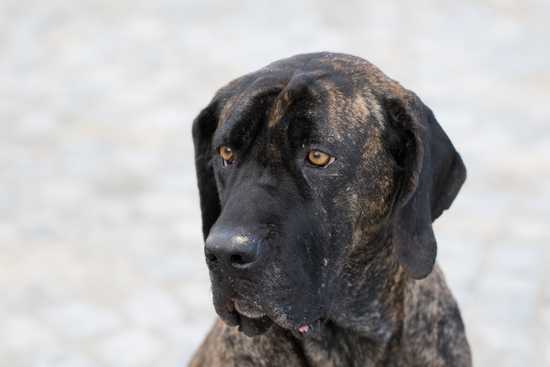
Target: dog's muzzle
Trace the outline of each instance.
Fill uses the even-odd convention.
[[[256,267],[263,251],[263,243],[265,239],[257,235],[243,230],[237,231],[230,231],[217,230],[213,228],[205,243],[205,255],[208,267],[212,271],[219,270],[230,276],[237,276],[242,275],[244,271],[249,270]]]

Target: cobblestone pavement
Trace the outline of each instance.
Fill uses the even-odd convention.
[[[277,59],[298,53],[326,50],[347,52],[366,58],[419,95],[430,106],[464,158],[469,171],[468,181],[452,208],[436,224],[440,263],[463,312],[476,366],[550,366],[550,21],[550,2],[543,0],[343,1],[283,0],[275,2],[244,0],[227,1],[125,0],[3,0],[0,4],[0,367],[184,366],[214,320],[207,273],[202,256],[202,241],[190,133],[191,121],[218,88],[234,78]]]

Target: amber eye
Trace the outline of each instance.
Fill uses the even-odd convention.
[[[307,160],[309,164],[320,167],[325,167],[327,166],[334,161],[334,157],[332,157],[329,155],[323,152],[317,150],[313,150],[308,153]]]
[[[227,146],[222,146],[219,151],[224,161],[224,166],[228,164],[234,163],[233,162],[233,153],[231,149]]]

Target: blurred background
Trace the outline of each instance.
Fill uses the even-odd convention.
[[[190,131],[193,119],[219,88],[231,80],[281,58],[300,53],[325,50],[350,53],[365,58],[418,95],[432,109],[467,164],[469,179],[452,207],[435,223],[440,263],[463,313],[476,366],[550,366],[550,81],[550,2],[543,0],[451,0],[325,1],[301,0],[257,1],[185,0],[1,0],[0,5],[0,367],[39,366],[88,367],[185,366],[215,319],[202,251],[202,237]]]

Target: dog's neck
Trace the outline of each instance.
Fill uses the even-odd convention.
[[[340,359],[348,357],[350,361],[367,360],[380,360],[388,356],[393,344],[395,347],[400,336],[403,318],[404,290],[408,277],[399,264],[391,240],[391,235],[377,243],[361,246],[351,253],[344,268],[338,295],[338,308],[332,311],[323,331],[315,338],[304,343],[305,355],[320,365],[331,365],[330,360],[336,356]],[[331,361],[335,365],[348,365],[343,361]],[[351,350],[349,346],[355,346],[357,350]]]

